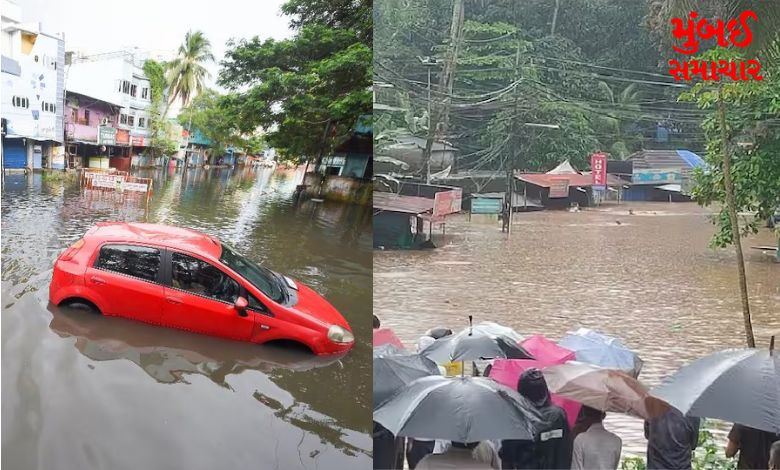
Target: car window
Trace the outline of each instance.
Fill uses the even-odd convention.
[[[99,255],[95,263],[96,268],[124,274],[136,277],[150,281],[156,281],[160,266],[161,260],[160,250],[154,248],[130,245],[105,245],[101,247]]]
[[[285,298],[285,288],[271,271],[254,263],[240,255],[233,250],[226,244],[222,243],[222,253],[219,259],[224,265],[233,270],[275,302],[282,302]]]
[[[184,254],[173,252],[172,257],[172,268],[171,279],[173,287],[196,294],[201,295],[225,302],[234,303],[239,296],[240,288],[238,283],[213,265],[199,259]]]
[[[252,295],[251,294],[247,294],[248,305],[250,309],[261,312],[266,312],[268,311],[266,307]]]

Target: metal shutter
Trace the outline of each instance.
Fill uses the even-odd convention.
[[[6,139],[3,143],[3,166],[7,169],[23,169],[26,165],[26,152],[25,145],[23,144],[21,139]]]

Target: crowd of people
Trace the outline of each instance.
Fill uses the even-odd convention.
[[[574,425],[570,428],[564,409],[554,404],[544,376],[539,369],[529,368],[522,373],[517,384],[517,392],[536,407],[543,419],[533,440],[504,440],[473,442],[455,442],[395,436],[374,421],[374,469],[401,469],[405,468],[426,470],[441,469],[617,469],[621,465],[622,439],[604,426],[605,412],[586,406],[582,407]],[[644,433],[647,440],[646,468],[651,469],[691,469],[693,456],[699,441],[700,419],[685,415],[671,407],[667,413],[644,422]],[[737,469],[767,469],[780,470],[780,435],[735,424],[729,433],[725,453],[728,458],[738,456]],[[418,344],[418,351],[430,345],[434,339],[423,337]],[[481,375],[490,376],[489,364]],[[374,317],[374,328],[380,327],[379,319]],[[479,369],[474,367],[474,375],[480,375]]]

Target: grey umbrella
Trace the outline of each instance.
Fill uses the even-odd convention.
[[[449,378],[438,376],[431,376],[416,380],[400,391],[374,411],[374,420],[396,435],[425,439],[439,439],[460,442],[472,442],[494,439],[511,439],[532,440],[544,419],[532,404],[513,390],[490,379],[479,377],[465,377]]]
[[[375,358],[379,356],[396,355],[409,355],[413,354],[405,349],[401,349],[392,344],[388,343],[373,348],[373,355]]]
[[[396,349],[389,345],[385,345],[379,348],[374,349],[373,364],[373,402],[375,408],[392,396],[396,392],[408,384],[419,378],[431,375],[438,375],[440,372],[437,365],[428,358],[416,354],[398,353]]]
[[[470,335],[464,331],[456,335],[446,336],[437,340],[420,353],[438,363],[444,363],[452,361],[470,361],[488,358],[529,359],[533,359],[532,355],[507,336],[486,334],[481,332],[475,331]]]
[[[682,412],[691,416],[716,418],[775,433],[780,433],[780,354],[771,350],[745,349],[721,351],[699,359],[683,367],[661,385],[652,390],[651,394],[667,402]]]

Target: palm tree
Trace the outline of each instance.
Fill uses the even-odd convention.
[[[207,62],[215,60],[211,50],[211,43],[204,35],[202,31],[188,31],[183,42],[179,48],[177,57],[167,64],[167,79],[170,95],[163,115],[166,115],[172,103],[177,99],[181,99],[182,105],[187,105],[192,97],[198,94],[204,87],[205,79],[211,76],[204,66]]]
[[[636,115],[636,120],[640,119],[641,110],[639,103],[642,91],[637,89],[636,84],[631,84],[624,88],[618,93],[609,85],[603,81],[599,81],[596,86],[605,96],[610,108],[615,109],[624,116],[627,114],[632,115]],[[610,146],[610,153],[615,156],[624,159],[629,153],[628,145],[630,140],[629,136],[623,135],[627,125],[622,116],[609,114],[601,116],[600,119],[609,130],[615,135]]]

